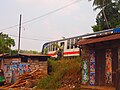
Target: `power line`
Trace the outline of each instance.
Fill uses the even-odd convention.
[[[33,21],[38,19],[49,15],[56,12],[68,7],[69,6],[73,5],[74,4],[79,2],[81,0],[77,0],[73,2],[64,6],[57,9],[49,12],[38,17],[32,19],[22,23],[25,24]]]
[[[80,1],[82,0],[77,0],[64,6],[49,12],[44,14],[40,16],[27,21],[26,21],[21,24],[24,24],[34,21],[38,19],[49,15],[61,10],[70,6],[74,4],[79,2]],[[2,31],[13,28],[18,26],[19,25],[15,25],[2,29],[0,29],[0,31]]]
[[[18,26],[19,25],[15,25],[8,27],[0,30],[1,31],[2,31],[13,28]]]
[[[32,38],[24,37],[20,37],[20,38],[32,40],[41,41],[51,41],[49,40],[43,40]],[[15,37],[19,37],[17,35],[13,35],[9,34],[9,35]]]

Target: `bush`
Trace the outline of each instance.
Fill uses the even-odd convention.
[[[52,68],[52,72],[50,72],[50,74],[42,79],[38,81],[37,87],[41,89],[50,89],[48,90],[52,89],[56,89],[61,88],[66,81],[64,79],[68,80],[65,78],[68,77],[70,78],[70,76],[72,80],[72,77],[74,81],[74,78],[73,77],[78,75],[79,74],[80,76],[81,70],[81,59],[79,58],[75,58],[77,59],[66,59],[57,61],[51,60],[47,61],[49,62],[49,66]]]

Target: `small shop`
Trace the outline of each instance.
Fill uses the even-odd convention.
[[[119,86],[120,82],[120,76],[118,76],[118,75],[120,71],[120,33],[118,32],[113,32],[113,33],[98,35],[91,37],[79,40],[77,43],[78,44],[80,48],[81,56],[83,58],[82,63],[82,83],[83,85],[96,86],[107,86],[116,87],[120,88]]]

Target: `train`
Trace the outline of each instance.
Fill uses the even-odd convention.
[[[120,28],[116,28],[114,29],[109,29],[97,32],[86,34],[78,36],[68,38],[64,38],[62,39],[49,42],[47,42],[43,45],[42,50],[42,54],[47,54],[49,56],[56,58],[57,56],[56,52],[60,49],[56,46],[57,45],[61,48],[63,49],[63,57],[75,57],[80,55],[80,50],[78,45],[76,45],[76,42],[80,40],[81,39],[89,38],[92,37],[96,37],[96,36],[108,34],[113,33],[120,32]]]

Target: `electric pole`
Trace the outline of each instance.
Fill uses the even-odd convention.
[[[20,42],[21,30],[21,23],[22,15],[20,13],[20,17],[19,26],[19,33],[18,46],[18,53],[20,53]]]

